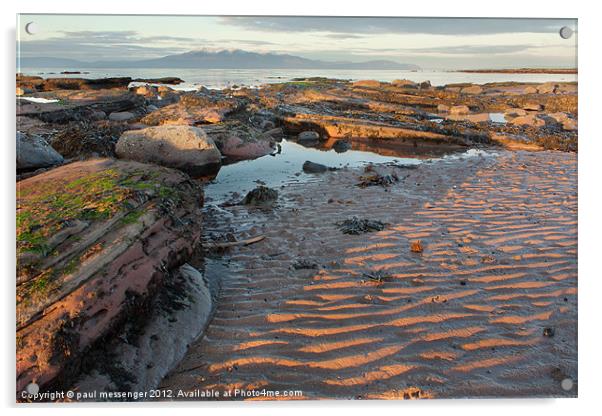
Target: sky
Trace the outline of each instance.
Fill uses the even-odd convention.
[[[67,58],[90,62],[105,60],[147,59],[196,50],[238,49],[263,53],[285,53],[312,59],[359,62],[382,59],[418,65],[426,69],[512,68],[520,67],[576,67],[577,49],[577,33],[569,39],[562,39],[559,34],[560,27],[567,26],[577,31],[577,19],[495,19],[359,17],[325,17],[197,16],[35,15],[20,15],[18,26],[18,56]],[[32,35],[27,33],[24,26],[33,21],[38,31]]]

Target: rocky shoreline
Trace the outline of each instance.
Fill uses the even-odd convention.
[[[202,239],[206,222],[203,195],[203,184],[218,173],[223,164],[275,154],[283,137],[313,147],[344,152],[354,144],[381,140],[415,154],[435,149],[492,149],[507,152],[552,150],[573,153],[578,150],[577,83],[524,83],[456,84],[437,87],[401,79],[388,83],[373,80],[351,81],[321,78],[303,78],[258,88],[236,87],[220,90],[181,91],[170,87],[183,81],[174,77],[151,79],[116,78],[92,80],[81,78],[44,79],[17,74],[17,391],[34,381],[44,388],[73,385],[130,388],[152,388],[180,360],[188,344],[208,324],[217,294],[202,271],[207,242]],[[100,347],[122,337],[133,315],[147,315],[148,308],[173,286],[173,279],[180,279],[184,269],[197,289],[175,291],[174,298],[193,292],[200,296],[183,302],[179,318],[172,317],[173,310],[154,316],[153,321],[185,320],[186,311],[199,317],[197,328],[165,366],[151,371],[147,357],[128,368],[109,369],[101,363],[91,366],[86,357],[99,355]],[[378,173],[364,175],[365,186],[378,188],[396,184],[400,179]],[[131,356],[135,338],[154,345],[153,333],[145,333],[111,349]],[[306,165],[311,174],[339,175],[337,170],[311,163]],[[336,193],[335,185],[324,183],[324,193]],[[235,241],[217,242],[224,248],[238,245]],[[318,237],[304,231],[309,241]]]

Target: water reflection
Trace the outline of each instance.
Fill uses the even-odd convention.
[[[205,188],[206,199],[212,203],[219,203],[227,200],[233,192],[243,194],[261,184],[271,187],[277,188],[288,183],[315,181],[316,175],[302,172],[302,165],[306,160],[332,167],[355,167],[370,163],[418,164],[421,160],[439,157],[452,153],[467,150],[462,147],[421,144],[413,145],[404,144],[391,140],[377,140],[373,139],[346,141],[339,139],[331,139],[321,142],[300,144],[290,140],[283,139],[279,144],[279,150],[270,155],[256,159],[224,164],[216,175]]]

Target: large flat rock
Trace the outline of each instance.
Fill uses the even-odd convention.
[[[141,304],[160,288],[166,273],[186,261],[198,244],[201,225],[202,190],[183,173],[162,167],[134,162],[108,159],[95,159],[69,164],[19,182],[17,192],[17,392],[33,380],[42,385],[59,381],[77,368],[79,358],[98,340],[109,333],[131,313],[137,313]]]

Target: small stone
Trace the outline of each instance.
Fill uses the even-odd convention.
[[[548,327],[547,327],[543,329],[543,336],[548,337],[552,337],[555,335],[555,331],[554,328]]]
[[[298,140],[303,141],[308,141],[319,140],[320,138],[320,134],[314,131],[304,131],[298,134]]]

